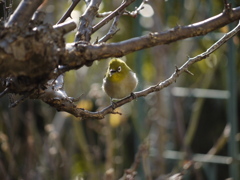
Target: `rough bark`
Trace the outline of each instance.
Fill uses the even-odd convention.
[[[115,10],[94,26],[92,24],[93,19],[97,16],[97,9],[102,0],[95,0],[91,2],[85,12],[80,19],[80,24],[76,38],[76,42],[66,45],[63,36],[66,33],[75,29],[76,25],[72,22],[52,26],[40,23],[36,20],[30,20],[42,1],[38,0],[31,1],[24,0],[19,6],[6,24],[0,27],[0,79],[2,83],[3,91],[0,95],[0,97],[7,93],[11,93],[23,95],[23,99],[28,97],[42,100],[60,111],[66,111],[76,116],[88,118],[102,118],[109,113],[113,113],[113,108],[109,107],[99,112],[90,112],[75,106],[72,98],[69,98],[63,90],[63,81],[58,77],[67,71],[80,68],[85,65],[91,66],[92,62],[110,57],[120,57],[139,50],[159,45],[167,44],[191,37],[201,36],[213,31],[230,23],[240,19],[240,7],[231,9],[231,6],[226,6],[224,12],[200,22],[184,26],[179,26],[164,32],[154,32],[147,35],[113,43],[100,43],[90,44],[90,40],[92,33],[100,28],[110,20],[123,14],[126,7],[131,4],[135,0],[128,0],[123,3]],[[164,85],[159,84],[158,87],[154,86],[145,91],[147,94],[161,89],[160,86],[165,87],[169,85],[169,81],[165,81]],[[132,100],[132,97],[128,97],[127,100],[120,101],[116,106],[120,106]],[[137,97],[144,96],[144,93],[140,92],[135,94]],[[174,77],[178,75],[180,71],[176,71]],[[18,105],[16,101],[13,106]],[[185,67],[182,71],[186,71]]]

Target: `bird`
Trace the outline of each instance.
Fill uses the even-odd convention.
[[[133,95],[134,98],[134,96],[133,92],[136,87],[138,83],[138,79],[136,75],[128,65],[122,60],[118,58],[115,58],[111,59],[108,65],[107,71],[103,80],[102,88],[105,92],[110,98],[113,106],[113,99],[121,99],[129,95]]]

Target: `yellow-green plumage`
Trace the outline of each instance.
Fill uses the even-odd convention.
[[[120,99],[125,97],[131,94],[137,86],[138,80],[135,73],[129,68],[125,62],[120,59],[115,59],[117,58],[110,60],[109,64],[105,77],[103,80],[103,89],[107,94],[110,98],[116,99]]]

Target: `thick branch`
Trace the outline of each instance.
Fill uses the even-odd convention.
[[[77,44],[69,47],[69,56],[64,59],[63,64],[69,66],[69,69],[75,69],[76,67],[80,67],[84,65],[89,61],[98,60],[111,57],[121,57],[135,51],[155,46],[159,45],[168,44],[179,40],[184,39],[191,37],[199,36],[204,35],[208,33],[226,25],[239,19],[240,19],[240,7],[236,7],[232,11],[228,11],[215,16],[200,22],[196,23],[186,26],[177,26],[177,27],[164,32],[159,32],[151,33],[147,35],[130,39],[123,41],[115,43],[111,43],[107,44],[106,43],[93,45],[85,44]]]
[[[219,40],[214,44],[205,52],[193,58],[189,58],[188,61],[179,68],[176,68],[176,70],[169,78],[162,82],[156,85],[150,87],[141,91],[137,92],[134,93],[136,98],[142,97],[154,92],[159,91],[175,82],[179,76],[181,74],[184,72],[189,73],[188,68],[193,64],[204,59],[219,48],[232,37],[237,34],[240,30],[240,21],[239,23],[233,30],[226,34]],[[72,103],[68,104],[71,106],[67,106],[63,103],[66,103],[66,100],[62,99],[62,100],[56,102],[58,103],[46,102],[48,103],[55,107],[57,107],[58,110],[62,110],[70,113],[77,117],[90,118],[94,118],[99,119],[103,118],[106,114],[113,113],[115,108],[119,107],[135,99],[133,98],[131,94],[130,96],[123,99],[119,101],[114,103],[114,109],[111,105],[102,110],[98,112],[91,112],[80,108],[76,108],[76,106]]]
[[[90,41],[90,37],[92,33],[92,24],[93,20],[97,14],[98,9],[101,2],[101,0],[92,0],[85,12],[81,17],[80,20],[80,24],[78,30],[76,34],[75,41]]]
[[[240,31],[240,21],[238,24],[233,30],[226,34],[214,44],[203,53],[193,58],[189,58],[188,61],[179,68],[177,68],[175,72],[166,80],[154,86],[152,86],[142,91],[136,92],[135,95],[137,98],[140,97],[145,96],[153,92],[158,91],[170,85],[174,82],[176,82],[176,80],[179,76],[181,74],[184,72],[189,72],[188,69],[191,65],[195,63],[204,59],[219,48],[231,38],[235,35]],[[117,107],[121,106],[126,103],[131,101],[134,99],[130,96],[120,101],[115,103],[116,108]],[[110,106],[103,111],[111,111],[112,109]]]
[[[68,22],[67,22],[59,24],[53,26],[54,29],[58,31],[62,34],[68,34],[66,33],[70,32],[76,28],[76,25],[74,21],[70,21]]]
[[[11,16],[9,20],[6,24],[7,27],[12,26],[10,25],[16,24],[20,27],[24,28],[29,22],[32,16],[38,7],[42,4],[43,0],[22,0],[21,2],[15,11]]]
[[[218,15],[198,23],[186,26],[179,26],[166,32],[156,33],[151,33],[145,36],[134,38],[116,43],[92,45],[88,43],[84,44],[80,42],[67,47],[65,52],[62,34],[74,28],[74,24],[68,24],[56,26],[53,29],[47,26],[40,26],[39,28],[29,29],[29,32],[22,32],[16,27],[11,28],[11,32],[17,32],[14,39],[9,31],[10,28],[5,28],[1,33],[0,50],[1,54],[0,63],[0,75],[6,82],[4,86],[6,90],[3,95],[7,92],[24,94],[29,92],[30,98],[34,98],[41,99],[55,108],[60,111],[66,111],[78,117],[99,119],[104,117],[106,114],[113,113],[114,109],[110,106],[98,112],[90,112],[75,106],[71,99],[61,93],[64,92],[56,91],[60,95],[42,99],[41,94],[44,89],[44,85],[50,78],[54,79],[60,74],[68,70],[76,69],[93,61],[110,57],[119,57],[138,50],[155,46],[157,45],[166,44],[179,40],[206,34],[232,22],[240,19],[240,7],[233,9],[228,9]],[[216,44],[210,48],[204,53],[195,58],[191,58],[168,79],[160,84],[150,87],[142,91],[136,93],[136,97],[140,97],[159,90],[172,84],[181,72],[188,72],[187,69],[190,65],[205,58],[218,48],[236,32],[232,32],[222,39]],[[115,107],[118,107],[133,100],[133,96],[130,96],[116,103]],[[82,34],[86,37],[91,35],[91,24],[85,24],[87,28],[87,34]],[[93,3],[100,2],[100,0],[90,1]],[[84,23],[91,23],[91,20]]]
[[[105,43],[92,45],[88,44],[77,43],[67,46],[66,52],[59,63],[59,65],[64,65],[66,68],[62,72],[70,70],[79,68],[84,65],[91,64],[92,61],[112,57],[120,57],[135,51],[151,47],[158,45],[167,44],[179,40],[191,37],[203,35],[217,29],[234,21],[240,18],[240,7],[230,10],[220,14],[198,23],[192,24],[187,26],[177,27],[168,31],[162,32],[151,33],[142,37],[138,37],[123,41],[115,43]],[[0,67],[0,77],[4,78],[6,74],[13,74],[17,77],[23,74],[27,76],[28,72],[26,72],[25,64],[21,62],[12,64],[3,59],[10,59],[11,54],[3,48],[7,46],[4,44],[10,40],[6,41],[4,40],[9,37],[7,36],[1,40],[0,46],[4,49],[1,51],[1,55],[0,62],[2,63]],[[16,52],[22,53],[25,51],[20,51],[18,46],[16,48]],[[20,42],[30,42],[25,39],[27,38],[22,38]],[[25,56],[16,56],[18,59]],[[16,64],[19,67],[15,68]],[[41,45],[40,42],[36,44]],[[8,32],[7,28],[5,32]],[[29,58],[32,56],[27,56]],[[36,48],[39,49],[39,47]]]

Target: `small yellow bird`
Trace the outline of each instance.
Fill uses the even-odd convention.
[[[113,58],[109,63],[107,71],[105,76],[103,80],[103,83],[102,88],[111,99],[121,99],[129,95],[133,92],[136,87],[138,83],[138,79],[137,79],[136,75],[126,63],[120,59],[116,58]]]

